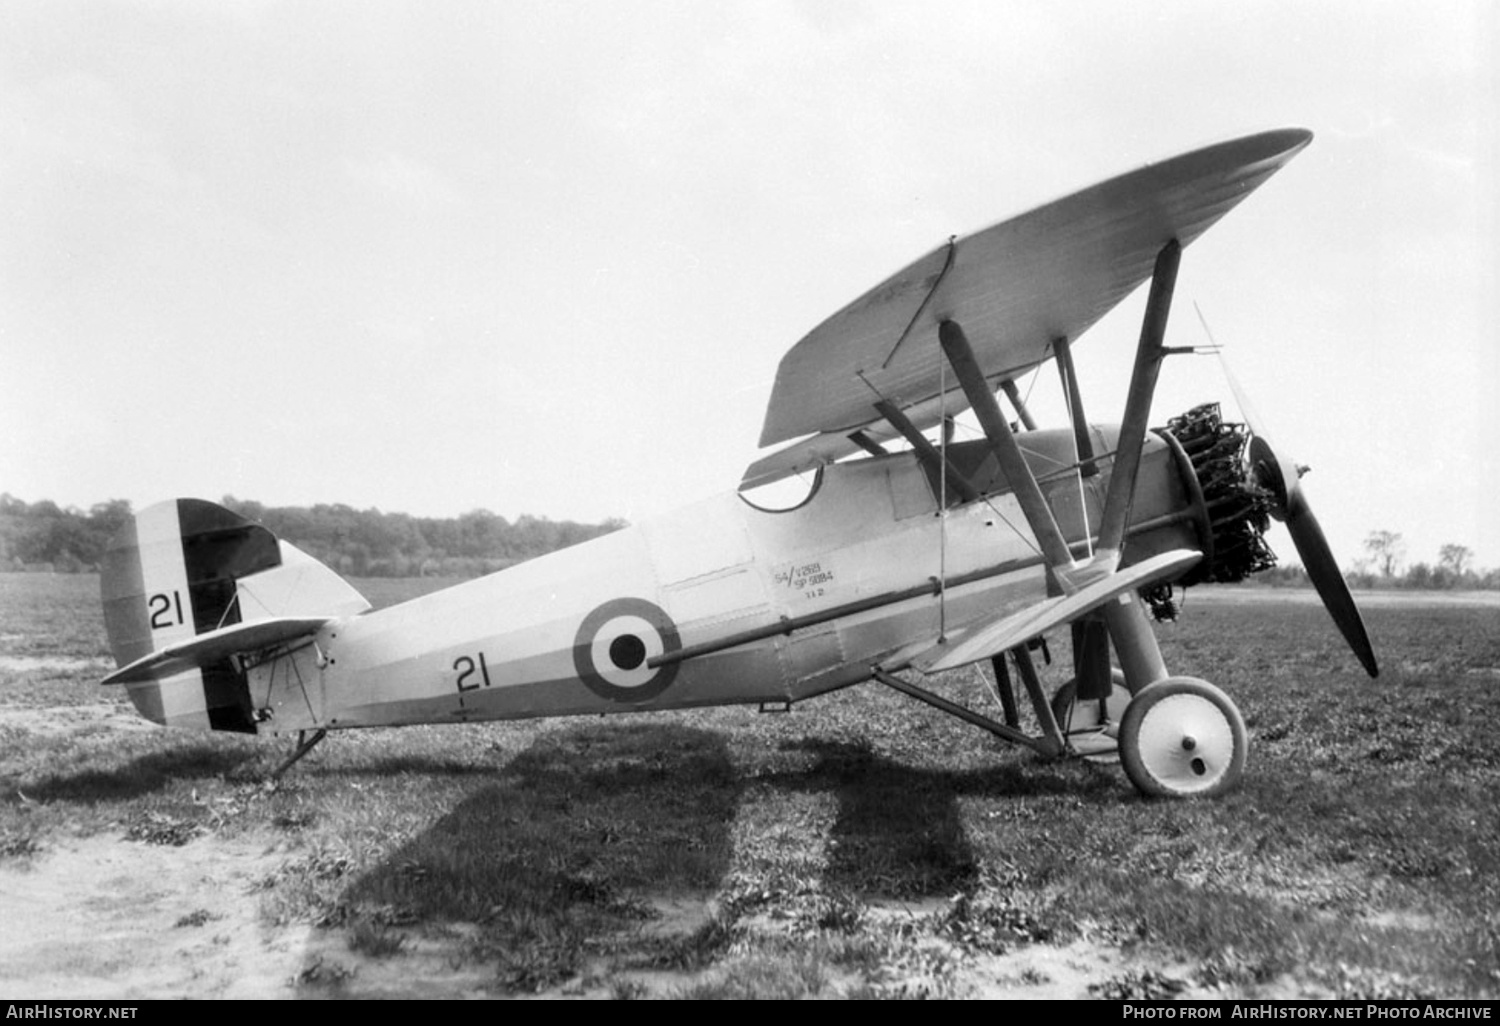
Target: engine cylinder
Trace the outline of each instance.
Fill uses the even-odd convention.
[[[1254,479],[1245,453],[1252,437],[1246,425],[1224,422],[1218,403],[1200,405],[1168,422],[1165,430],[1182,446],[1200,487],[1212,537],[1212,556],[1195,567],[1180,583],[1185,586],[1203,583],[1233,583],[1276,565],[1276,557],[1264,540],[1276,497]]]

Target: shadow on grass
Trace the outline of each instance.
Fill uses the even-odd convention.
[[[732,850],[730,830],[742,788],[720,734],[674,724],[590,722],[573,728],[546,733],[496,772],[496,782],[480,786],[428,828],[341,889],[334,918],[355,932],[375,926],[454,921],[480,924],[467,941],[466,958],[497,964],[496,984],[503,990],[535,990],[573,975],[590,949],[653,914],[640,900],[640,894],[702,896],[715,889],[727,871]],[[436,759],[436,773],[453,769]]]
[[[836,794],[838,813],[831,832],[830,858],[825,882],[830,888],[857,894],[899,898],[947,897],[967,888],[977,879],[983,859],[974,846],[958,802],[964,798],[1014,799],[1023,797],[1079,793],[1081,780],[1076,770],[1039,763],[994,765],[954,770],[909,765],[877,754],[867,742],[810,738],[791,746],[814,754],[818,761],[807,770],[768,778],[781,787]]]
[[[830,889],[852,893],[900,898],[950,895],[975,877],[978,867],[954,798],[964,787],[963,774],[914,768],[877,755],[866,743],[809,739],[796,746],[817,756],[817,763],[805,772],[782,780],[788,787],[836,794],[838,813],[830,834],[830,855],[824,883]]]
[[[205,739],[142,755],[114,767],[91,767],[44,776],[27,788],[27,795],[35,801],[84,803],[125,802],[158,792],[177,781],[221,778],[256,760],[261,753],[257,749],[225,744],[219,739]]]

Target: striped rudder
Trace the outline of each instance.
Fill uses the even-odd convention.
[[[368,602],[334,572],[259,525],[216,504],[196,499],[180,499],[147,507],[125,524],[108,545],[100,584],[104,618],[112,653],[121,668],[204,634],[272,618],[351,616],[369,608]],[[254,733],[257,722],[239,655],[224,653],[162,678],[130,681],[127,689],[140,714],[158,723]]]

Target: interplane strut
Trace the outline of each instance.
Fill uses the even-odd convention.
[[[1163,340],[1180,261],[1181,247],[1176,238],[1164,245],[1157,255],[1115,458],[1099,533],[1099,549],[1106,552],[1118,552],[1123,544],[1152,401],[1162,358],[1165,354]],[[1104,616],[1130,691],[1135,692],[1169,675],[1156,638],[1140,601],[1134,596],[1127,596],[1127,602],[1106,604]]]
[[[945,469],[947,486],[965,503],[979,499],[978,490],[922,433],[897,406],[888,400],[882,399],[874,404],[876,410],[891,423],[894,428],[906,438],[922,461],[937,469]],[[950,499],[944,496],[945,503]]]
[[[955,373],[996,457],[1049,564],[1053,567],[1069,566],[1073,561],[1066,540],[1000,409],[998,401],[985,379],[962,327],[956,321],[944,319],[939,326],[939,341]]]

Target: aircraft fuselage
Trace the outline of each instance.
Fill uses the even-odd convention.
[[[809,498],[792,510],[766,512],[733,492],[467,583],[378,611],[331,621],[308,647],[248,670],[248,686],[261,733],[428,722],[451,722],[649,710],[721,704],[793,702],[868,679],[871,669],[917,639],[936,639],[944,624],[983,611],[1022,608],[1047,596],[1050,582],[1033,535],[982,441],[950,446],[950,455],[987,494],[978,501],[939,509],[939,478],[908,452],[827,466]],[[1171,446],[1152,435],[1141,464],[1126,562],[1172,548],[1197,547],[1202,510]],[[1047,431],[1022,436],[1028,459],[1067,538],[1083,551],[1086,520],[1096,528],[1109,478],[1107,467],[1081,482],[1075,472],[1054,473],[1072,463],[1072,432]],[[1096,452],[1111,452],[1114,432],[1095,431]]]

